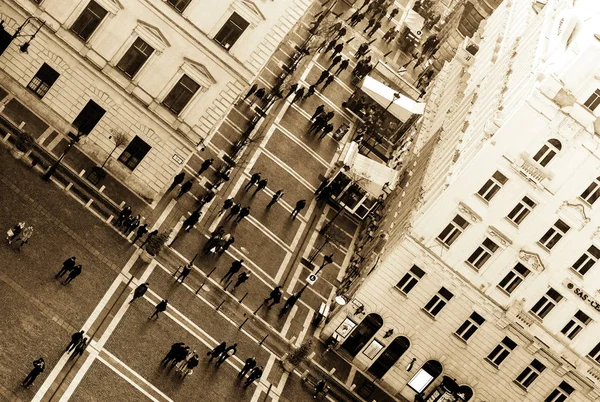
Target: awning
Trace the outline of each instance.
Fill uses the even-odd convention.
[[[394,189],[398,176],[399,172],[387,166],[358,153],[358,143],[352,142],[345,146],[343,153],[344,157],[343,160],[345,165],[350,167],[349,173],[365,180],[358,180],[356,183],[371,195],[377,198],[385,192],[381,189],[387,182],[390,190]]]
[[[414,114],[424,114],[425,103],[415,101],[406,96],[400,94],[393,89],[370,76],[367,76],[363,81],[361,89],[374,100],[389,111],[394,116],[404,123]],[[394,96],[399,94],[399,98]]]
[[[425,20],[422,16],[411,9],[408,12],[404,21],[406,25],[411,31],[413,34],[419,37],[421,36],[424,25]]]

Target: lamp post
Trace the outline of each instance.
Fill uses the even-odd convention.
[[[30,16],[17,28],[13,35],[7,36],[9,34],[0,35],[0,56],[6,50],[13,40],[19,37],[28,37],[29,39],[19,47],[21,52],[26,53],[31,42],[35,37],[40,30],[45,24],[45,22],[37,17]],[[35,20],[41,23],[37,28],[37,30],[31,35],[22,35],[21,32],[30,21]],[[0,33],[5,33],[3,26],[5,21],[3,19],[0,23]]]
[[[64,158],[69,152],[75,144],[79,142],[80,139],[86,135],[78,131],[78,134],[70,133],[68,135],[70,139],[69,143],[67,147],[59,158],[48,170],[42,177],[44,180],[49,181],[57,169]]]
[[[331,254],[325,256],[321,265],[319,268],[313,275],[317,276],[321,271],[324,267],[332,263],[333,263],[333,254]],[[309,283],[307,282],[301,289],[297,294],[298,298],[299,299],[302,295],[305,289],[308,287]]]

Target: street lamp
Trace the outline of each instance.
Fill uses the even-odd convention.
[[[313,274],[311,275],[317,276],[324,267],[332,263],[333,263],[333,254],[332,254],[324,256],[323,262],[317,271]],[[305,289],[308,287],[309,283],[307,281],[305,284],[297,294],[298,298],[299,299],[302,295]]]
[[[0,21],[0,54],[1,56],[8,47],[13,40],[19,37],[28,37],[29,39],[19,47],[21,52],[26,53],[29,47],[31,42],[35,37],[40,30],[45,24],[45,22],[37,17],[30,16],[17,28],[13,35],[9,35],[4,29],[4,20]],[[24,28],[31,20],[35,20],[41,23],[37,28],[37,30],[31,35],[21,35],[21,32]]]
[[[44,180],[49,181],[57,169],[64,158],[76,143],[78,143],[80,139],[86,135],[88,135],[83,133],[78,132],[78,134],[70,133],[68,135],[70,139],[69,143],[67,147],[59,158],[48,170],[42,177]]]

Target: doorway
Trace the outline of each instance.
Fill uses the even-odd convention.
[[[363,320],[345,341],[342,345],[342,349],[346,351],[354,358],[358,353],[372,338],[375,334],[383,325],[383,319],[377,314],[372,313],[366,316]]]
[[[377,358],[373,364],[369,367],[368,372],[378,379],[381,379],[406,351],[410,345],[410,341],[405,336],[399,336],[393,340],[383,353]]]

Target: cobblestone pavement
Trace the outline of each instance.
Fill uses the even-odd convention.
[[[357,236],[358,223],[340,214],[334,224],[342,234],[335,245],[329,244],[322,248],[323,238],[316,230],[338,215],[329,206],[317,205],[313,192],[338,155],[342,145],[329,136],[321,140],[307,133],[310,115],[321,102],[337,114],[333,121],[335,129],[344,121],[353,124],[340,105],[352,92],[350,73],[344,71],[330,87],[301,103],[279,102],[260,128],[259,140],[251,146],[232,179],[205,209],[201,220],[194,229],[177,237],[170,251],[148,264],[140,259],[141,251],[61,189],[41,181],[38,174],[12,159],[0,148],[0,223],[5,229],[24,219],[36,227],[32,240],[20,251],[9,245],[0,246],[0,301],[4,301],[6,317],[0,323],[3,343],[11,347],[0,349],[0,394],[6,400],[51,401],[141,400],[170,401],[188,399],[212,401],[312,400],[311,386],[300,380],[299,373],[284,373],[279,363],[283,345],[299,343],[314,333],[310,321],[321,304],[332,300]],[[193,156],[184,171],[194,176],[203,160],[212,156],[217,162],[196,180],[193,190],[177,201],[174,192],[161,201],[149,221],[161,229],[179,231],[182,221],[197,205],[198,200],[207,190],[224,157],[248,125],[251,105],[246,100],[232,110],[202,154]],[[297,305],[283,319],[278,316],[280,306],[257,309],[274,285],[282,284],[285,299],[305,286],[307,277],[330,252],[335,262],[323,269],[316,284],[307,287]],[[174,371],[161,370],[158,364],[172,343],[183,341],[200,354],[202,361],[191,377],[181,380]],[[271,86],[294,50],[308,35],[305,23],[280,48],[259,78],[260,85]],[[201,251],[210,231],[220,224],[236,238],[234,245],[221,257],[203,255]],[[350,386],[355,373],[344,359],[323,355],[323,345],[317,345],[314,361],[326,371],[336,368],[335,379]],[[247,388],[241,386],[236,374],[247,356],[254,356],[265,369],[263,379]],[[65,287],[52,277],[63,261],[74,254],[84,266],[84,274]],[[230,196],[251,209],[251,216],[236,225],[217,214],[223,201]],[[233,292],[228,283],[219,283],[233,259],[244,258],[244,270],[251,273],[251,279]],[[93,339],[81,358],[70,360],[63,351],[71,333],[83,328]],[[328,67],[328,57],[315,55],[294,75],[305,87],[315,82],[319,72]],[[238,354],[218,368],[207,361],[206,352],[222,341],[238,344]],[[38,356],[46,358],[47,370],[29,390],[23,390],[18,384]],[[251,174],[258,171],[269,181],[265,191],[243,190]],[[184,284],[176,284],[173,277],[177,267],[194,259],[194,270]],[[129,305],[133,288],[147,280],[151,288],[141,300]],[[169,308],[156,322],[148,319],[161,299],[169,299]],[[289,217],[297,199],[307,199],[307,207],[294,221]],[[277,189],[284,189],[285,197],[268,211],[265,206]],[[353,41],[343,53],[349,58],[361,41]],[[305,262],[315,253],[314,265]],[[388,400],[384,393],[377,400]]]

